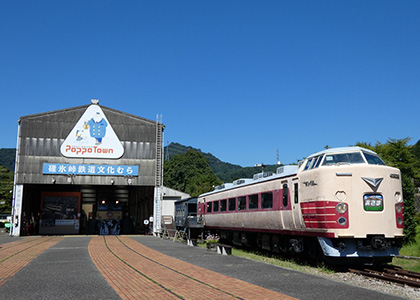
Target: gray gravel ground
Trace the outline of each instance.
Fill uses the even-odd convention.
[[[383,281],[375,279],[365,277],[360,275],[349,273],[323,274],[322,273],[318,275],[332,280],[349,284],[355,286],[377,291],[384,293],[401,297],[408,299],[419,300],[420,298],[420,288],[414,288],[393,283],[387,283]]]

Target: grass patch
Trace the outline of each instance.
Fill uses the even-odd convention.
[[[278,266],[298,271],[316,274],[320,272],[330,274],[335,272],[332,268],[322,263],[316,265],[310,264],[306,261],[299,261],[299,259],[293,258],[286,258],[273,254],[242,250],[244,249],[232,248],[232,255],[238,256],[275,265]],[[420,257],[420,226],[417,226],[417,232],[416,241],[411,244],[403,246],[400,250],[400,255],[415,257]],[[396,258],[395,257],[390,265],[397,266],[410,271],[420,272],[420,260]],[[204,243],[197,246],[206,247]]]
[[[417,233],[415,242],[411,244],[403,246],[400,250],[400,255],[407,256],[416,257],[420,257],[420,226],[418,226],[417,229]],[[418,272],[420,272],[420,260],[404,259],[398,258],[394,258],[391,265],[398,266],[407,270]]]
[[[301,261],[297,258],[287,258],[277,255],[269,253],[264,253],[234,248],[232,250],[232,255],[238,256],[270,264],[298,271],[307,273],[316,274],[320,272],[325,273],[334,273],[334,271],[324,264],[320,263],[316,265],[312,265],[306,261]]]
[[[406,270],[417,272],[420,272],[420,261],[418,260],[404,259],[398,258],[394,258],[392,262],[392,265],[400,267]]]
[[[292,258],[287,258],[271,253],[265,253],[253,250],[249,251],[242,249],[236,248],[232,248],[232,255],[241,257],[270,264],[290,269],[297,271],[309,273],[314,274],[318,274],[321,272],[330,274],[335,272],[324,264],[320,262],[318,265],[314,266],[309,265],[307,261],[300,262],[298,259]],[[202,247],[206,247],[206,245],[201,243],[197,243],[197,246]]]

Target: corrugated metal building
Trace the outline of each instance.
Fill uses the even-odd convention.
[[[162,144],[163,124],[99,105],[98,100],[92,100],[92,104],[88,105],[21,117],[19,123],[15,176],[15,186],[13,204],[13,219],[14,225],[10,235],[32,234],[73,234],[96,233],[107,234],[130,233],[142,233],[146,231],[145,220],[153,221],[153,231],[158,232],[160,225],[160,213],[162,173]]]

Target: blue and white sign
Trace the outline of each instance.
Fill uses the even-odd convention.
[[[121,143],[108,120],[99,105],[95,104],[91,104],[86,110],[73,129],[69,134],[61,146],[60,151],[63,156],[71,158],[91,158],[114,159],[120,158],[124,153],[124,149]]]
[[[118,165],[105,165],[83,164],[65,164],[47,163],[43,163],[43,174],[57,174],[66,175],[70,174],[79,175],[87,175],[94,176],[92,175],[111,176],[138,176],[138,166]]]

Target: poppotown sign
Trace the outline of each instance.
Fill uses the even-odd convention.
[[[86,110],[61,146],[60,151],[63,156],[71,158],[97,158],[116,159],[121,157],[124,153],[124,149],[107,118],[98,104],[91,104]]]

